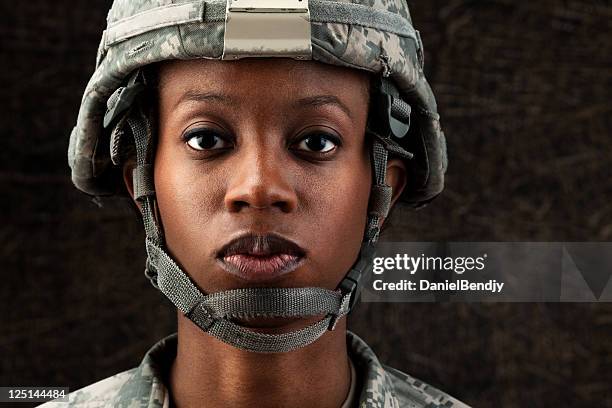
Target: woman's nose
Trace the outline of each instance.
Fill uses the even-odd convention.
[[[284,169],[283,163],[279,160],[278,154],[256,151],[242,156],[231,171],[230,182],[224,199],[226,208],[231,212],[238,212],[249,208],[261,210],[266,209],[279,209],[283,212],[293,212],[297,206],[297,196],[289,176]]]

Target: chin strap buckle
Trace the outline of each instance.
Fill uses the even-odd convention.
[[[328,330],[334,330],[338,320],[343,316],[349,313],[359,298],[360,292],[360,281],[362,276],[370,265],[375,254],[375,244],[365,241],[362,245],[358,260],[339,284],[338,289],[342,295],[342,300],[340,309],[337,314],[332,314],[331,319],[329,323]]]
[[[342,292],[343,294],[339,310],[336,314],[330,314],[330,320],[328,326],[328,331],[333,331],[335,328],[340,318],[348,314],[351,306],[352,291],[350,291],[345,294]],[[353,289],[354,291],[357,285],[353,283]]]
[[[328,326],[328,330],[334,330],[338,320],[350,311],[358,298],[359,294],[359,283],[361,276],[361,271],[357,269],[362,261],[362,259],[360,259],[355,267],[351,269],[341,282],[338,288],[342,296],[341,306],[338,312],[334,314],[331,314],[331,319]]]

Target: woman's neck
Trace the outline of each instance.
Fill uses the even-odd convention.
[[[177,355],[170,374],[170,389],[175,408],[240,407],[304,407],[339,408],[347,397],[350,384],[350,371],[346,342],[346,319],[341,320],[334,331],[325,333],[319,340],[309,346],[287,353],[263,354],[239,350],[222,342],[203,332],[180,314],[178,320],[178,344]]]

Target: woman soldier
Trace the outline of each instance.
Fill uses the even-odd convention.
[[[381,365],[370,348],[357,336],[347,331],[344,317],[356,301],[361,273],[369,266],[380,229],[392,205],[400,198],[413,207],[423,206],[441,192],[446,165],[445,146],[434,99],[423,73],[423,47],[404,0],[325,1],[321,0],[232,0],[226,1],[115,0],[98,52],[96,70],[85,92],[76,126],[70,138],[69,161],[75,186],[90,195],[103,196],[128,191],[142,213],[146,234],[147,276],[179,309],[178,333],[155,344],[140,366],[70,394],[71,404],[89,407],[464,407],[461,402],[401,372]]]

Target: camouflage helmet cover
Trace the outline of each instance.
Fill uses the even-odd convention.
[[[74,185],[84,192],[95,196],[110,195],[117,191],[119,171],[112,163],[110,155],[110,132],[104,130],[103,120],[109,98],[135,70],[156,62],[175,59],[221,59],[223,55],[226,8],[226,0],[201,1],[185,0],[115,0],[107,18],[108,25],[102,36],[97,56],[96,69],[85,90],[76,125],[71,134],[68,155]],[[415,207],[431,200],[442,191],[447,163],[445,139],[440,127],[435,99],[423,73],[423,48],[418,31],[413,28],[406,0],[309,0],[312,53],[312,59],[319,62],[365,70],[391,79],[400,92],[400,97],[412,107],[412,125],[408,135],[400,143],[416,155],[410,164],[412,178],[401,199]]]

